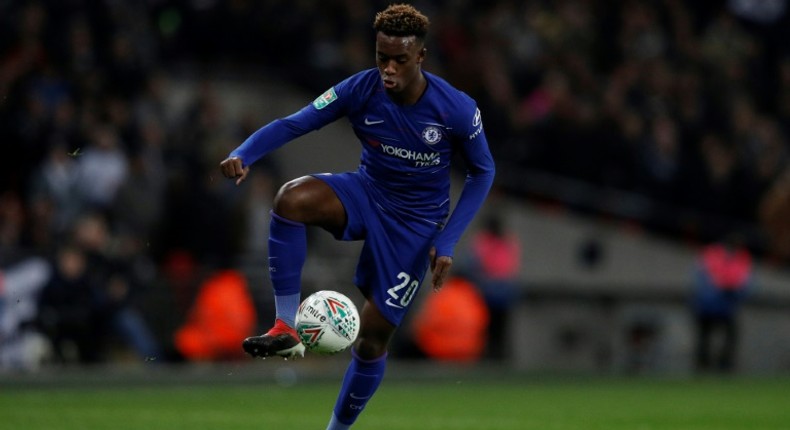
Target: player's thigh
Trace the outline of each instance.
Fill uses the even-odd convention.
[[[368,223],[367,237],[361,253],[355,277],[355,282],[367,298],[376,305],[381,315],[393,325],[399,326],[420,288],[429,265],[429,251],[439,230],[437,226],[419,225],[412,223],[407,225],[398,219],[382,216],[377,220],[381,221]]]
[[[312,176],[304,176],[288,182],[282,186],[275,197],[273,210],[277,215],[296,222],[322,227],[332,232],[343,228],[346,221],[346,213],[343,204],[331,187],[323,181],[319,180]]]

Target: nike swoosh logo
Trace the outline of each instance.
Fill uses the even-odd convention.
[[[384,120],[370,120],[366,117],[363,122],[367,125],[372,125],[379,124],[384,122]]]
[[[391,306],[399,309],[403,309],[403,306],[393,303],[391,298],[388,298],[385,303],[389,306]]]
[[[353,393],[351,393],[350,396],[352,399],[361,400],[365,400],[370,398],[370,396],[357,396]]]

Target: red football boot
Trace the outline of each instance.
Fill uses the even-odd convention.
[[[304,357],[305,346],[299,340],[296,330],[286,324],[282,320],[277,319],[274,326],[265,334],[258,336],[249,337],[242,342],[243,349],[249,354],[254,357],[267,357],[276,355],[288,358],[291,357]]]

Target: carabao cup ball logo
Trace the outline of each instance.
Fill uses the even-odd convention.
[[[431,145],[435,144],[441,140],[442,136],[441,131],[437,127],[433,126],[428,126],[423,130],[421,134],[422,138],[426,143]]]
[[[356,332],[357,323],[358,323],[356,314],[350,311],[350,305],[343,300],[333,297],[326,297],[324,301],[327,314],[340,334],[350,340],[356,336],[351,334]]]
[[[319,342],[324,333],[324,326],[321,324],[303,324],[299,326],[298,333],[301,341],[306,347],[311,347]]]

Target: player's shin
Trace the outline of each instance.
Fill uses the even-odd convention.
[[[306,230],[303,224],[291,221],[281,217],[271,211],[270,234],[268,243],[269,249],[269,272],[274,291],[275,299],[276,317],[294,328],[294,320],[300,301],[301,273],[306,257]]]
[[[362,360],[352,348],[352,360],[346,372],[343,382],[334,410],[332,420],[326,430],[335,430],[348,428],[357,418],[375,392],[383,378],[385,371],[387,354],[373,360]]]

